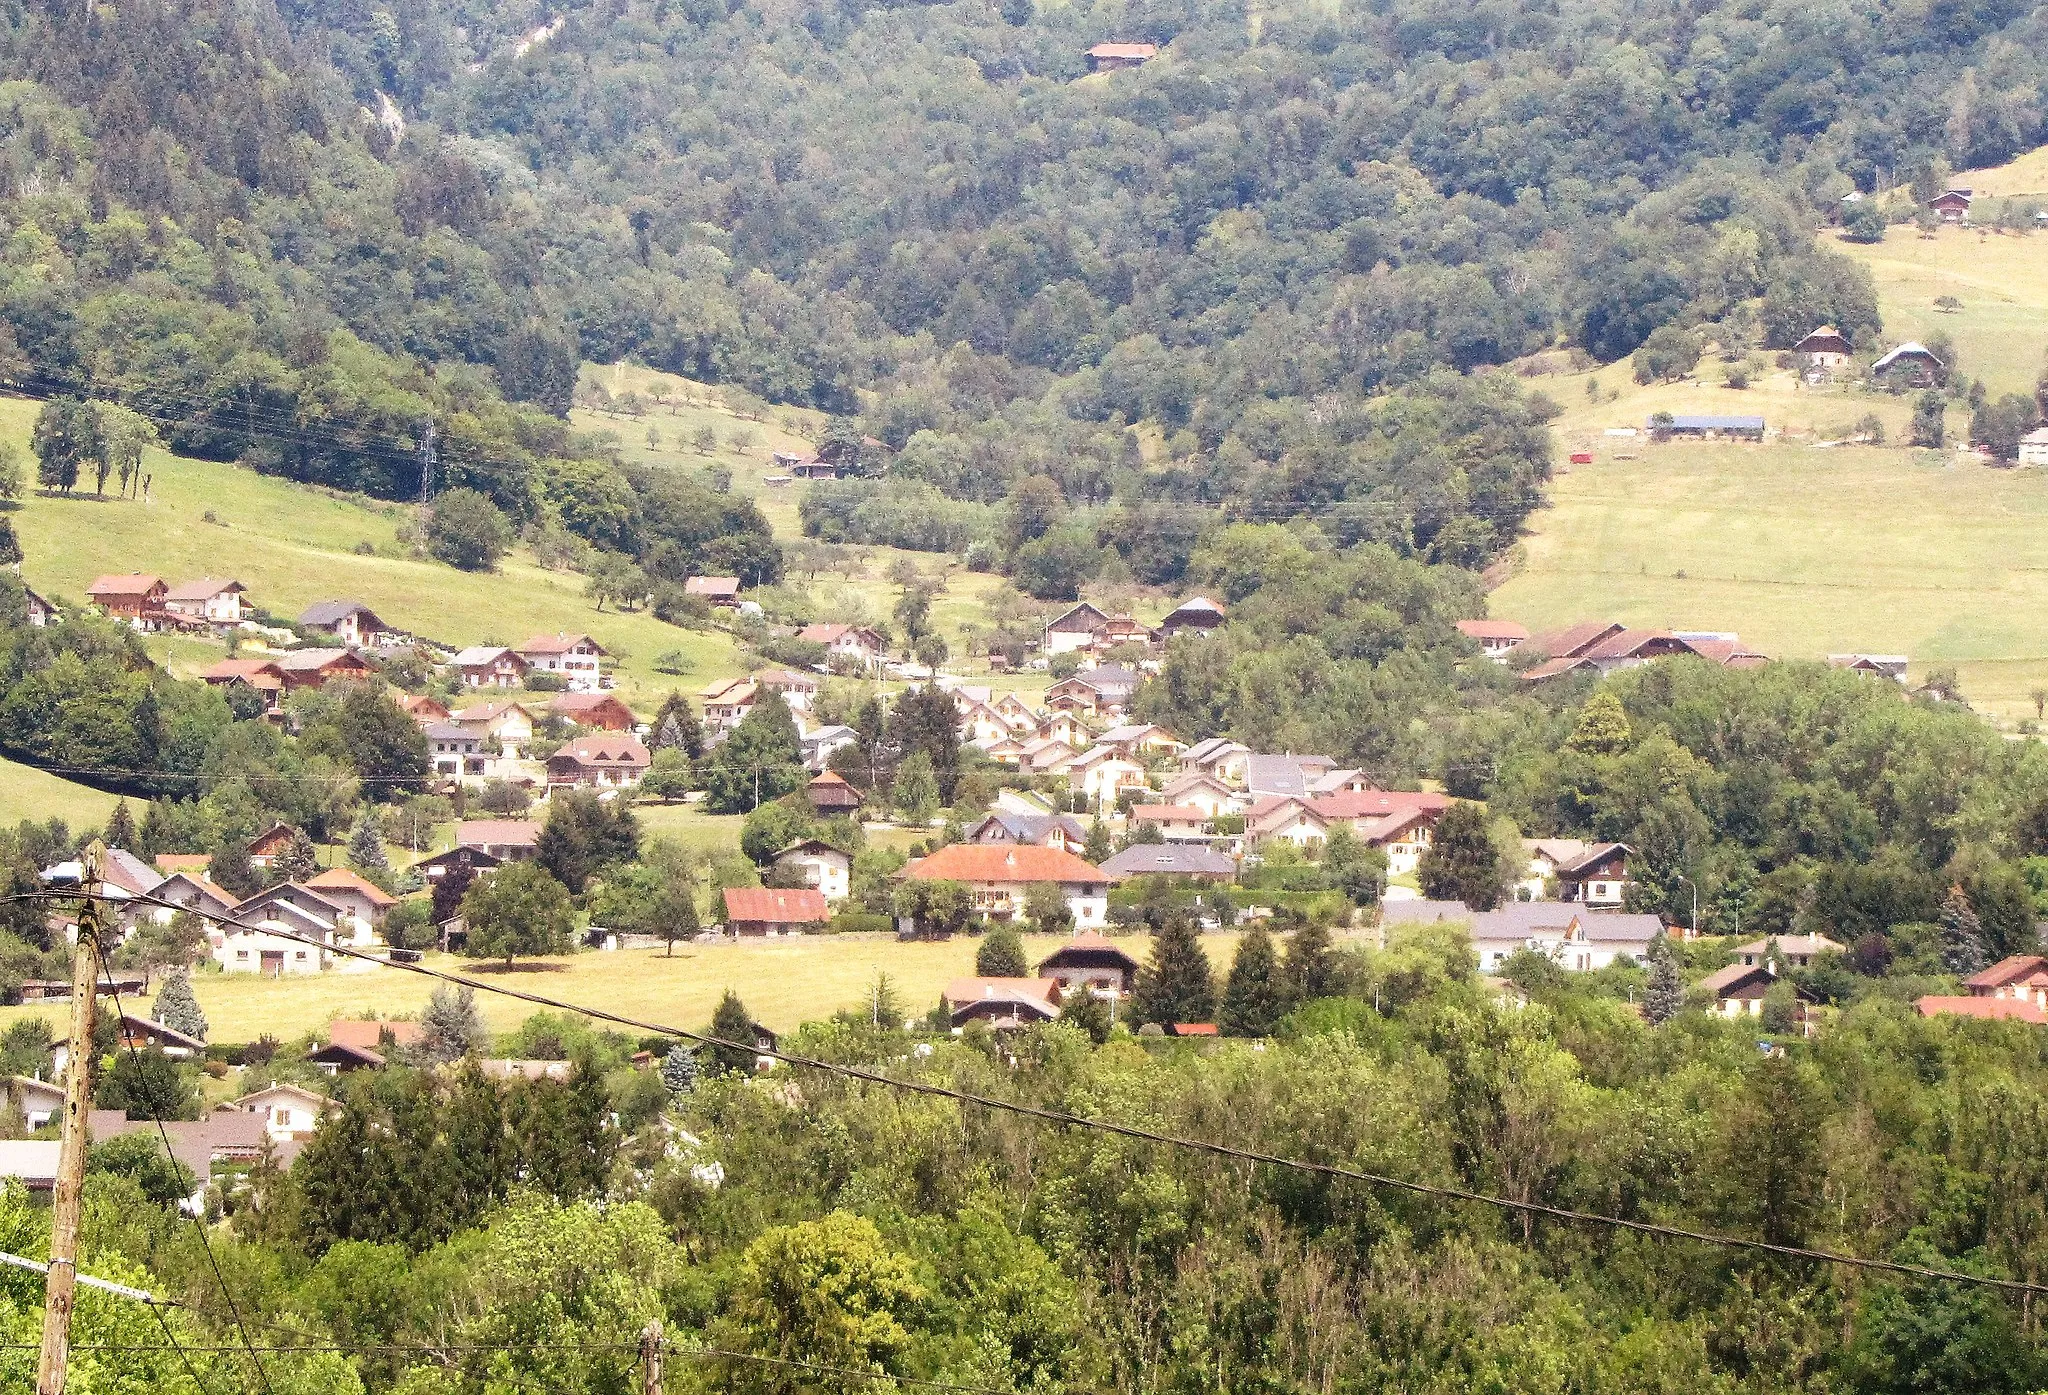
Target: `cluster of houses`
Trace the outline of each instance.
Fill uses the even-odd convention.
[[[1667,630],[1629,627],[1617,622],[1582,622],[1533,636],[1526,628],[1511,621],[1484,619],[1459,621],[1455,628],[1479,644],[1485,657],[1504,664],[1519,652],[1542,655],[1542,660],[1522,672],[1523,681],[1538,682],[1572,673],[1591,673],[1601,676],[1668,657],[1694,656],[1731,668],[1756,668],[1770,662],[1767,656],[1746,646],[1734,632]]]

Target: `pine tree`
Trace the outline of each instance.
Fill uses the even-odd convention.
[[[203,1041],[208,1034],[208,1024],[193,993],[188,970],[178,967],[167,976],[152,1009],[155,1020],[172,1029]]]
[[[1604,687],[1591,694],[1581,711],[1579,721],[1567,744],[1568,749],[1595,755],[1614,755],[1627,751],[1632,743],[1632,731],[1624,708],[1613,692]]]
[[[457,1069],[454,1082],[443,1108],[442,1134],[449,1152],[449,1193],[458,1212],[458,1226],[505,1195],[511,1184],[517,1162],[507,1120],[505,1093],[497,1083],[485,1077],[474,1059]]]
[[[458,1060],[481,1048],[486,1037],[473,988],[443,983],[435,989],[421,1018],[422,1033],[418,1053],[428,1061],[438,1064]]]
[[[1473,911],[1494,910],[1507,890],[1508,882],[1499,848],[1494,844],[1487,814],[1477,805],[1462,800],[1451,804],[1441,817],[1416,872],[1425,895],[1438,900],[1461,901]]]
[[[1682,1006],[1683,988],[1678,962],[1667,935],[1660,933],[1652,937],[1647,952],[1648,979],[1643,1000],[1644,1014],[1651,1025],[1661,1025],[1677,1015]]]
[[[664,1058],[661,1068],[661,1076],[664,1087],[673,1098],[689,1094],[698,1082],[700,1071],[697,1056],[687,1045],[679,1041],[672,1046]]]
[[[711,1048],[714,1061],[723,1070],[751,1075],[755,1070],[757,1054],[751,1047],[756,1037],[752,1020],[743,1002],[732,990],[727,989],[716,1010],[707,1035],[736,1045]]]
[[[992,928],[984,937],[977,950],[975,962],[976,975],[987,977],[1019,978],[1027,976],[1028,970],[1023,943],[1016,930],[1009,925],[1003,924]]]
[[[1289,1007],[1273,938],[1262,923],[1254,923],[1239,942],[1223,995],[1219,1024],[1223,1032],[1236,1037],[1268,1037]]]
[[[211,857],[207,876],[214,884],[238,898],[250,896],[262,888],[262,876],[250,861],[246,844],[239,838],[230,837]]]
[[[1981,923],[1965,889],[1958,883],[1951,886],[1940,913],[1941,955],[1944,968],[1951,974],[1965,976],[1979,972],[1988,964],[1988,955]]]
[[[1328,927],[1314,919],[1304,919],[1287,938],[1284,979],[1290,1002],[1300,1004],[1338,995],[1342,992]]]
[[[1185,914],[1172,914],[1156,932],[1150,961],[1139,970],[1132,998],[1132,1015],[1136,1021],[1162,1024],[1211,1021],[1215,1011],[1215,990],[1210,962],[1201,946],[1193,919]]]
[[[361,875],[380,886],[387,886],[392,876],[392,870],[384,850],[381,830],[372,814],[366,810],[354,827],[347,849],[347,860],[350,867]]]
[[[1098,866],[1112,855],[1111,835],[1099,815],[1091,820],[1087,833],[1083,851],[1083,859]]]
[[[270,870],[275,883],[304,883],[318,872],[317,851],[310,837],[302,830],[294,828],[286,845],[274,858]]]
[[[434,924],[439,926],[459,914],[463,899],[475,878],[475,870],[468,857],[457,857],[445,870],[442,876],[434,881],[431,893],[431,913]]]
[[[703,726],[681,691],[671,691],[664,700],[651,726],[653,750],[677,750],[694,762],[703,755]]]
[[[137,840],[137,830],[126,799],[118,801],[115,809],[109,819],[103,835],[103,840],[108,848],[135,851]]]

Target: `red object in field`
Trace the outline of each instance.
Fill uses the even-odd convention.
[[[1589,451],[1575,451],[1570,454],[1569,459],[1570,463],[1576,465],[1585,465],[1593,463],[1593,453]]]

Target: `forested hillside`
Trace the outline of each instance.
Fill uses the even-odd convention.
[[[1332,14],[1231,4],[851,6],[642,2],[565,9],[436,4],[259,7],[236,0],[117,7],[22,6],[3,37],[7,243],[0,289],[11,379],[122,397],[172,419],[178,447],[395,497],[416,487],[411,447],[424,419],[438,421],[453,483],[475,485],[521,524],[556,505],[572,529],[640,553],[664,537],[693,557],[711,543],[668,521],[598,518],[628,506],[558,462],[594,453],[560,428],[578,360],[630,358],[844,414],[896,451],[884,489],[998,502],[1031,481],[1023,526],[995,539],[1043,593],[1069,590],[1114,546],[1139,581],[1175,581],[1214,505],[1268,520],[1311,513],[1339,543],[1368,538],[1468,566],[1491,557],[1534,503],[1548,467],[1544,402],[1455,375],[1566,341],[1613,359],[1670,321],[1713,326],[1724,342],[1782,344],[1824,318],[1866,337],[1877,327],[1868,281],[1807,236],[1841,194],[1930,166],[1993,161],[2041,138],[2042,23],[2020,4],[1473,7],[1394,2]],[[1083,78],[1083,50],[1104,38],[1163,43],[1162,58],[1134,72]],[[720,549],[706,563],[772,575],[759,542]],[[1120,503],[1071,527],[1067,506]]]

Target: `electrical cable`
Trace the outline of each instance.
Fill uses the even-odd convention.
[[[719,1038],[704,1032],[645,1020],[415,963],[395,962],[355,948],[265,925],[261,932],[345,957],[633,1029],[646,1034],[675,1037],[705,1046],[753,1055],[804,1069],[1067,1128],[1090,1130],[1247,1164],[1271,1166],[1444,1200],[1470,1203],[1568,1223],[1603,1226],[1655,1238],[2025,1294],[2048,1294],[2048,1284],[1996,1278],[1945,1269],[1727,1235],[1496,1196],[1459,1187],[1427,1183],[1172,1134],[975,1093],[925,1081],[907,1080],[859,1067]],[[151,904],[245,930],[252,928],[225,917],[140,894],[127,898],[126,904]],[[9,900],[79,899],[77,892],[43,891],[17,894]]]

